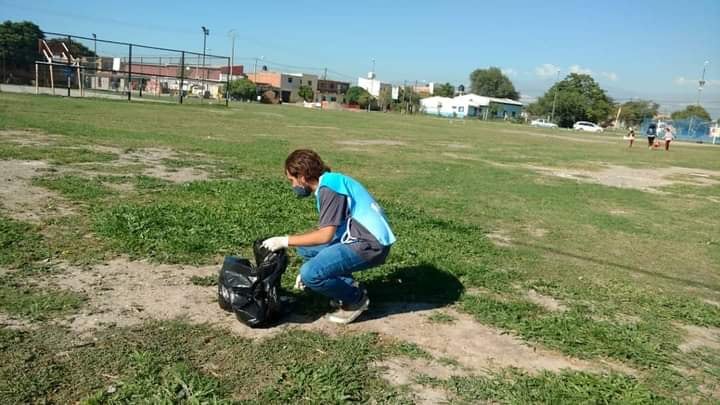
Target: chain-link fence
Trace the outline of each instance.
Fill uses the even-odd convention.
[[[713,143],[712,131],[714,124],[710,121],[706,121],[697,117],[692,117],[688,119],[645,119],[640,126],[640,135],[646,135],[651,124],[655,124],[656,132],[658,128],[665,128],[670,127],[672,131],[675,140],[687,141],[701,143]]]
[[[45,38],[39,41],[33,81],[35,93],[56,94],[69,96],[122,98],[172,102],[228,102],[227,89],[229,81],[242,74],[241,68],[231,66],[229,57],[98,39],[50,32],[44,32]]]

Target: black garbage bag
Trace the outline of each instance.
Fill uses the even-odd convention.
[[[273,252],[261,246],[262,240],[257,240],[253,245],[253,249],[256,265],[252,265],[248,259],[231,256],[226,256],[223,265],[219,272],[218,287],[218,304],[224,310],[235,313],[238,320],[251,327],[259,327],[266,326],[277,320],[283,311],[283,302],[278,294],[280,287],[280,280],[287,267],[288,261],[287,253],[284,249]]]

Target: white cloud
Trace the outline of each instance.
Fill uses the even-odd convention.
[[[592,75],[592,70],[587,68],[584,68],[578,65],[573,65],[569,67],[569,71],[570,73],[583,74]]]
[[[674,79],[674,83],[677,85],[684,85],[690,82],[685,78],[686,77],[681,76]]]
[[[544,64],[535,68],[535,71],[536,75],[542,78],[547,78],[555,76],[557,72],[560,68],[552,64]]]
[[[505,69],[501,69],[502,73],[510,77],[514,77],[518,75],[518,71],[512,68],[503,68]]]
[[[613,72],[601,72],[601,75],[607,79],[611,81],[616,81],[618,78],[617,74]]]
[[[525,94],[520,94],[520,100],[518,100],[524,104],[529,104],[533,102],[537,101],[537,97]]]

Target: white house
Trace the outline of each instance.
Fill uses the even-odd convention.
[[[358,86],[364,89],[374,97],[378,97],[381,91],[385,88],[390,88],[393,86],[388,83],[384,83],[376,79],[374,72],[369,72],[367,78],[359,77],[358,80]]]
[[[427,97],[420,100],[421,110],[428,114],[435,115],[452,116],[455,110],[453,108],[455,104],[453,99],[448,97],[434,96],[430,97]]]
[[[479,117],[484,119],[493,118],[505,118],[509,119],[519,117],[522,110],[522,103],[511,99],[480,96],[476,94],[471,93],[452,98],[438,97],[429,97],[420,100],[423,111],[429,114],[440,115],[448,117]]]

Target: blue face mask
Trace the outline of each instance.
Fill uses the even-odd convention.
[[[307,197],[311,195],[311,190],[309,187],[303,186],[294,186],[293,189],[294,192],[298,198],[303,198]]]

